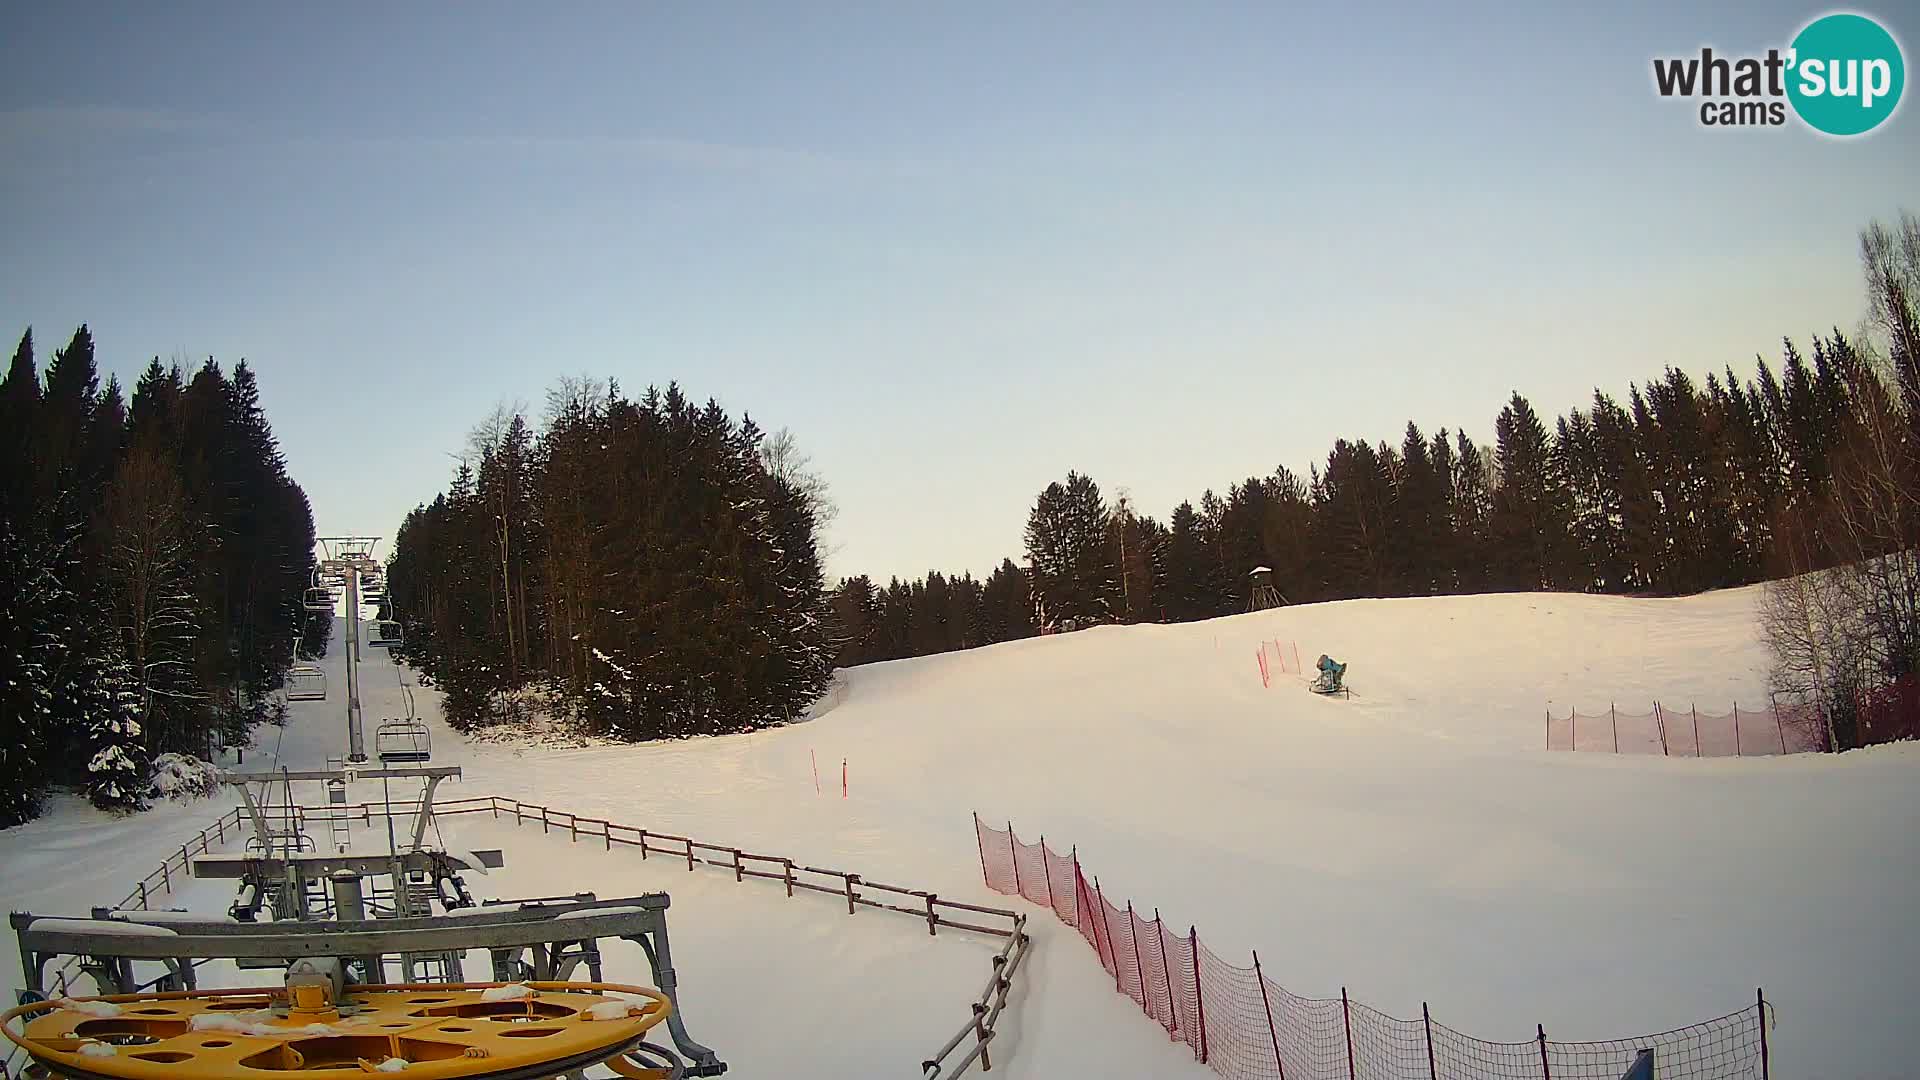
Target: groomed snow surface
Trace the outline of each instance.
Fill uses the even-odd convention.
[[[1029,912],[1037,946],[993,1054],[1007,1076],[1209,1076],[1120,995],[1083,942],[1043,910],[985,891],[969,813],[1078,852],[1109,898],[1160,908],[1171,925],[1195,923],[1214,951],[1257,948],[1268,977],[1303,995],[1352,996],[1396,1015],[1418,1017],[1423,1000],[1447,1026],[1488,1039],[1628,1037],[1678,1027],[1750,1005],[1758,985],[1775,1005],[1773,1076],[1887,1078],[1915,1075],[1911,1007],[1920,997],[1920,746],[1893,746],[1835,756],[1691,760],[1544,752],[1544,714],[1699,703],[1702,711],[1763,705],[1766,654],[1756,638],[1753,589],[1671,601],[1529,594],[1351,602],[1292,608],[1187,625],[1109,628],[851,670],[842,701],[812,722],[752,735],[630,747],[552,750],[464,740],[433,716],[435,762],[466,769],[440,796],[501,795]],[[468,815],[441,822],[449,848],[504,848],[507,866],[469,883],[481,898],[670,890],[669,920],[688,1027],[744,1076],[907,1075],[965,1021],[996,943],[876,910],[849,917],[830,897],[786,898],[779,886],[541,833],[538,824]],[[43,820],[0,834],[0,903],[68,917],[117,901],[161,856],[227,807],[223,800],[113,821],[66,797]],[[314,768],[344,751],[344,672],[337,640],[327,661],[330,700],[298,704],[280,746],[269,729],[244,766]],[[1348,662],[1351,700],[1320,699],[1287,674],[1263,690],[1254,651],[1274,638]],[[398,671],[371,649],[361,682],[368,723],[403,714]],[[195,881],[156,902],[224,913],[232,883]],[[608,978],[647,981],[637,947],[611,951]],[[17,957],[0,948],[0,979],[18,985]],[[359,781],[351,801],[380,798],[378,781]],[[356,825],[355,846],[386,840]]]

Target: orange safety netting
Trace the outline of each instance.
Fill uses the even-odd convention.
[[[1642,1050],[1651,1048],[1662,1080],[1746,1080],[1767,1075],[1761,1002],[1718,1018],[1664,1033],[1617,1040],[1557,1041],[1545,1037],[1515,1044],[1476,1039],[1432,1021],[1424,1007],[1421,1019],[1398,1019],[1348,997],[1307,999],[1266,978],[1255,953],[1250,967],[1229,962],[1207,947],[1191,927],[1184,933],[1170,927],[1156,910],[1150,918],[1130,902],[1118,903],[1084,874],[1074,851],[1062,856],[1041,842],[1027,845],[1009,828],[994,829],[975,819],[983,876],[989,888],[1048,907],[1086,940],[1117,989],[1222,1077],[1282,1080],[1617,1080]]]

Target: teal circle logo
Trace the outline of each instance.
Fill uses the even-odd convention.
[[[1805,123],[1824,134],[1846,137],[1866,133],[1883,123],[1896,110],[1904,88],[1904,63],[1900,47],[1891,34],[1874,20],[1857,14],[1837,12],[1812,21],[1793,40],[1787,91],[1792,107]]]

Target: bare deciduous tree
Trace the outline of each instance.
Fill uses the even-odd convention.
[[[201,698],[192,668],[192,639],[199,629],[190,574],[188,506],[176,471],[162,450],[138,440],[120,464],[108,488],[101,510],[104,538],[103,576],[109,595],[109,603],[140,689],[140,713],[145,719],[153,746],[173,747],[184,727],[180,710]]]
[[[1816,504],[1791,507],[1778,537],[1790,576],[1767,585],[1762,603],[1762,627],[1775,658],[1773,681],[1776,694],[1820,706],[1836,750],[1876,739],[1877,732],[1856,730],[1856,693],[1920,673],[1920,332],[1913,298],[1920,295],[1920,221],[1905,213],[1893,231],[1875,223],[1862,232],[1861,243],[1869,296],[1869,319],[1889,350],[1885,357],[1868,353],[1843,374],[1852,418],[1832,452],[1832,482]],[[1839,563],[1818,571],[1811,538],[1816,523]]]
[[[811,457],[800,450],[796,439],[790,429],[784,427],[763,438],[761,456],[769,474],[785,483],[801,495],[812,512],[818,529],[823,533],[837,517],[838,507],[831,497],[826,479],[813,467]]]

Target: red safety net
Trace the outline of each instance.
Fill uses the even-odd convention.
[[[1264,686],[1270,688],[1274,678],[1284,674],[1300,675],[1302,671],[1298,647],[1296,642],[1273,639],[1260,641],[1255,651],[1257,670]]]
[[[1420,1019],[1399,1019],[1350,998],[1309,998],[1294,994],[1265,976],[1256,953],[1249,967],[1227,961],[1206,946],[1191,927],[1184,934],[1168,926],[1157,910],[1149,917],[1130,902],[1116,903],[1095,880],[1085,877],[1074,852],[1061,856],[1041,843],[1024,844],[1012,830],[989,827],[975,818],[984,879],[991,889],[1049,907],[1086,940],[1121,993],[1222,1077],[1304,1080],[1618,1080],[1644,1048],[1654,1050],[1657,1074],[1665,1080],[1748,1080],[1766,1075],[1762,1004],[1674,1031],[1628,1039],[1572,1042],[1546,1039],[1502,1043],[1474,1038],[1432,1021],[1424,1004]]]
[[[1748,709],[1735,704],[1728,713],[1705,712],[1694,706],[1678,709],[1656,703],[1651,711],[1636,714],[1615,708],[1591,714],[1574,710],[1565,718],[1548,716],[1546,728],[1547,749],[1695,757],[1760,756],[1826,751],[1827,747],[1825,724],[1820,712],[1811,706],[1771,705],[1763,709]]]

